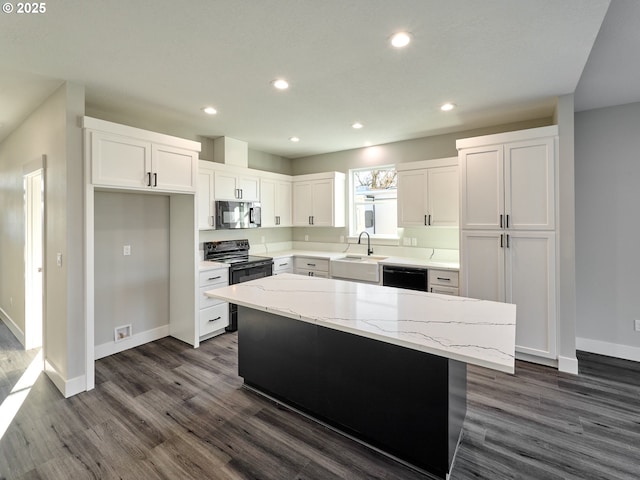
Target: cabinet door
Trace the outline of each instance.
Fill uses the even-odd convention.
[[[276,226],[276,181],[269,179],[261,179],[260,184],[260,192],[261,214],[262,227],[272,227]]]
[[[200,168],[198,175],[197,197],[198,215],[198,226],[200,230],[211,229],[214,227],[213,218],[214,214],[214,171],[212,170]]]
[[[416,170],[402,171],[398,172],[397,209],[397,223],[399,227],[404,227],[425,226],[428,222],[428,214],[427,169],[422,170]]]
[[[275,212],[278,219],[278,226],[283,227],[290,227],[292,224],[292,182],[280,181],[276,183],[275,202]]]
[[[169,191],[190,192],[196,192],[198,160],[196,152],[168,146],[153,144],[152,149],[153,187],[159,190]]]
[[[459,178],[457,166],[448,166],[431,168],[427,169],[427,186],[429,222],[429,226],[458,226],[459,208]]]
[[[219,171],[216,171],[214,178],[214,192],[216,200],[235,200],[239,195],[238,191],[237,178],[236,174]]]
[[[241,190],[240,194],[240,198],[244,201],[260,201],[260,180],[258,177],[246,176],[239,176],[237,182],[238,188]]]
[[[148,189],[152,169],[151,164],[151,143],[127,137],[99,132],[91,132],[91,149],[92,183],[97,185],[123,187],[137,189]]]
[[[325,180],[319,180],[312,182],[311,186],[312,204],[312,226],[333,226],[334,222],[334,218],[333,214],[334,210],[334,202],[333,204],[334,195],[333,180],[329,179]]]
[[[461,228],[468,229],[501,229],[501,218],[504,214],[504,179],[503,146],[495,146],[473,148],[461,150],[459,155],[461,183]]]
[[[310,226],[310,218],[312,214],[312,189],[311,182],[293,182],[293,226]]]
[[[461,235],[461,244],[460,248],[461,262],[460,274],[461,278],[461,295],[467,297],[501,302],[505,302],[505,256],[504,249],[501,245],[501,238],[504,242],[504,234],[500,231],[463,231]]]
[[[506,260],[506,301],[517,306],[516,319],[516,349],[520,352],[548,358],[556,358],[556,303],[555,262],[555,234],[544,232],[508,232],[508,248],[505,248]]]
[[[505,213],[508,217],[509,223],[508,228],[523,230],[553,230],[555,226],[555,154],[553,137],[510,144],[505,145]]]

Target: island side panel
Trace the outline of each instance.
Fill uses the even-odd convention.
[[[448,359],[340,331],[319,327],[320,389],[320,411],[339,429],[409,463],[443,478],[448,470]]]
[[[317,410],[319,394],[318,386],[317,333],[313,325],[241,306],[238,306],[238,369],[246,384],[278,399],[286,400],[291,406],[312,412]]]
[[[238,319],[239,335],[238,341],[239,373],[248,385],[309,414],[321,421],[441,478],[445,478],[453,455],[451,438],[458,439],[466,408],[466,364],[449,359],[288,318],[240,306]],[[451,406],[458,410],[454,418],[450,418]]]

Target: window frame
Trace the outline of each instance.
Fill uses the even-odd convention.
[[[355,172],[378,170],[393,170],[398,173],[397,164],[387,164],[382,165],[359,167],[348,169],[348,243],[356,243],[360,232],[356,230],[356,207]],[[400,227],[397,226],[397,218],[396,221],[395,234],[370,234],[371,243],[395,245],[399,244],[400,234]],[[397,184],[396,187],[396,196],[395,200],[396,204],[396,213],[397,211]]]

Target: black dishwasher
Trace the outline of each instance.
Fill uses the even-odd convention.
[[[421,268],[390,266],[383,265],[383,285],[388,286],[421,291],[428,291],[428,270]]]

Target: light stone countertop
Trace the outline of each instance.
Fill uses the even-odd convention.
[[[515,332],[516,310],[515,305],[366,284],[290,274],[281,274],[204,292],[209,296],[259,310],[370,338],[456,360],[513,374],[515,366]]]
[[[223,263],[224,262],[206,261],[204,260],[199,262],[199,271],[203,271],[222,268],[229,268],[231,264]]]

